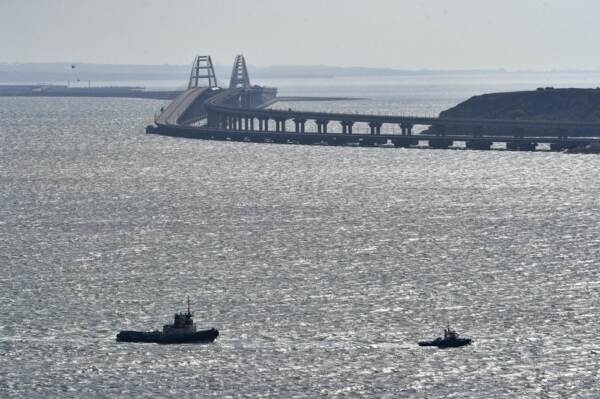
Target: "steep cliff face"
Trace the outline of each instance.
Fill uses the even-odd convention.
[[[557,89],[547,88],[534,91],[499,93],[494,93],[475,96],[464,102],[441,113],[440,117],[457,118],[468,117],[492,119],[569,120],[596,122],[600,120],[600,89]]]

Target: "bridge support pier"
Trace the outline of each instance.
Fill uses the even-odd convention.
[[[401,130],[401,134],[404,136],[410,136],[412,135],[412,131],[413,125],[408,123],[402,123],[400,124]]]
[[[537,144],[536,142],[524,141],[508,141],[510,142],[506,142],[506,148],[507,150],[516,151],[535,151]]]
[[[295,127],[295,131],[298,133],[305,133],[305,125],[306,119],[302,119],[296,118],[295,120],[294,118]]]
[[[453,144],[453,140],[447,139],[433,139],[429,140],[429,147],[433,149],[446,149]]]
[[[473,141],[466,141],[464,146],[468,149],[475,150],[489,150],[491,147],[493,143],[492,141],[487,141],[475,140]]]
[[[392,144],[393,143],[395,147],[406,148],[410,148],[410,147],[418,144],[418,139],[413,139],[401,138],[395,139],[397,138],[393,139],[392,140]]]
[[[259,130],[262,131],[266,132],[269,131],[268,128],[268,123],[269,119],[267,118],[259,118]]]
[[[276,119],[276,131],[279,132],[285,132],[286,130],[286,119]]]
[[[368,124],[370,128],[370,134],[373,135],[380,135],[381,133],[381,129],[382,123],[380,122],[369,122]]]
[[[352,134],[352,130],[354,122],[350,121],[341,121],[340,123],[342,127],[342,134]]]
[[[327,126],[329,122],[328,120],[316,120],[317,128],[318,133],[327,133]]]

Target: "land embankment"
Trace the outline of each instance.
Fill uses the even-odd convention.
[[[440,113],[440,118],[469,118],[492,119],[568,121],[585,122],[600,122],[600,88],[592,89],[577,89],[573,88],[559,89],[548,87],[530,91],[495,93],[486,94],[472,97],[454,107]],[[496,128],[489,127],[485,129],[484,133],[491,134],[510,134],[513,132],[500,131]],[[579,129],[577,131],[587,135],[595,133]],[[539,128],[541,134],[548,133]]]

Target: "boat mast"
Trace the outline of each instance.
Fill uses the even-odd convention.
[[[190,307],[190,303],[189,294],[187,297],[187,314],[189,315],[191,314]]]

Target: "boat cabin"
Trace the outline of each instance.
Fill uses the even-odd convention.
[[[196,332],[196,326],[193,320],[193,315],[190,309],[189,296],[188,298],[188,308],[186,313],[176,313],[174,316],[174,320],[173,324],[168,324],[163,326],[163,333],[168,334],[178,334],[183,333],[187,334]]]

